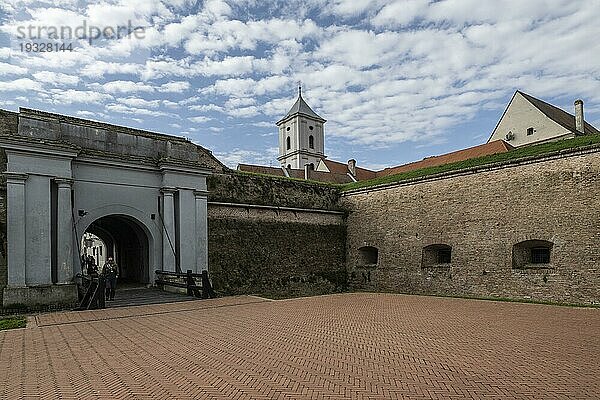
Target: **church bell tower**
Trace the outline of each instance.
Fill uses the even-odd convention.
[[[312,165],[313,170],[320,160],[326,158],[324,154],[324,124],[326,120],[317,115],[307,104],[302,97],[301,87],[299,87],[298,94],[298,98],[288,113],[280,120],[276,124],[279,130],[279,157],[277,158],[283,168],[304,169],[306,165]]]

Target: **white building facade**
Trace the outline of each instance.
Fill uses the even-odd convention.
[[[277,124],[279,131],[279,155],[278,159],[282,168],[295,169],[303,169],[308,165],[310,169],[315,169],[321,159],[326,158],[324,151],[324,124],[326,120],[322,118],[313,111],[303,99],[301,93],[301,88],[299,88],[299,95],[297,100],[285,117],[278,121]]]

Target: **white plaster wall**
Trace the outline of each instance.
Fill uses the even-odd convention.
[[[517,147],[537,142],[550,140],[571,133],[567,129],[552,120],[534,106],[519,93],[516,93],[508,107],[503,117],[491,136],[490,141],[501,140],[506,140],[506,135],[510,130],[515,136],[513,140],[508,141],[510,145]],[[534,135],[527,136],[527,130],[530,126],[534,128]]]

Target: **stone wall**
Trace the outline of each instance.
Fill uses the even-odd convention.
[[[336,210],[339,192],[333,188],[289,180],[273,179],[266,177],[232,173],[209,177],[208,227],[209,231],[209,270],[216,290],[223,294],[253,293],[276,297],[300,296],[330,293],[344,290],[346,286],[345,254],[346,232],[344,212]]]
[[[600,297],[600,149],[591,150],[499,167],[459,173],[444,177],[428,178],[381,188],[369,188],[344,194],[342,202],[348,209],[348,269],[352,287],[357,289],[429,294],[526,299],[573,303],[599,303]],[[524,268],[513,268],[512,253],[515,243],[535,239],[553,242],[550,264],[531,264]],[[423,248],[435,244],[451,245],[451,264],[423,264]],[[376,265],[365,265],[359,250],[364,245],[378,248],[378,259]]]
[[[264,205],[331,210],[342,210],[338,202],[340,191],[338,187],[291,179],[274,177],[231,171],[230,173],[214,174],[207,179],[209,195],[209,201]]]
[[[82,155],[97,155],[122,159],[157,162],[161,159],[167,159],[171,161],[181,161],[187,164],[198,164],[221,172],[225,166],[215,158],[209,150],[195,144],[184,138],[131,128],[40,111],[21,108],[19,114],[2,111],[0,117],[4,121],[8,122],[9,128],[5,129],[0,128],[0,134],[14,135],[27,139],[39,141],[41,140],[66,144],[80,149]],[[14,117],[18,115],[18,127]]]

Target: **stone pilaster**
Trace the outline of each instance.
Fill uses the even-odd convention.
[[[71,189],[73,181],[71,179],[55,178],[58,189],[57,220],[57,284],[71,283],[73,276],[73,232],[71,193]]]
[[[25,189],[25,182],[28,178],[28,174],[10,173],[5,173],[7,180],[7,217],[8,267],[8,286],[13,287],[22,287],[26,286],[26,242]]]
[[[178,196],[178,210],[179,214],[178,233],[178,252],[180,264],[182,271],[191,270],[196,271],[196,237],[195,198],[194,191],[190,189],[179,189]]]
[[[167,271],[176,271],[176,253],[175,218],[174,195],[177,190],[177,188],[165,187],[161,189],[163,199],[162,220],[163,225],[162,234],[163,239],[162,254],[163,252],[162,266],[162,270]]]
[[[204,270],[208,270],[208,223],[207,200],[208,191],[195,191],[196,219],[195,217],[196,225],[196,271],[200,272]]]

